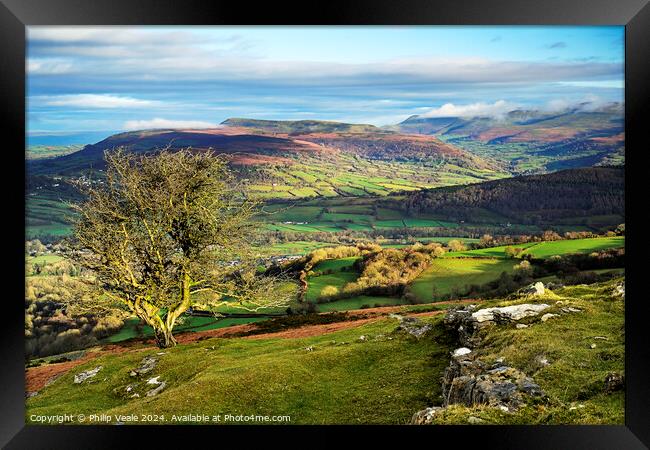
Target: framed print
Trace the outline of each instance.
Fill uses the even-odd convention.
[[[71,0],[4,2],[2,6],[2,86],[9,204],[17,210],[6,218],[21,239],[7,233],[9,295],[3,351],[2,443],[8,448],[112,448],[143,437],[168,443],[181,430],[192,436],[306,434],[308,439],[337,433],[439,437],[491,448],[645,448],[650,443],[646,368],[649,355],[643,285],[643,220],[640,216],[649,72],[647,66],[650,8],[645,1],[549,2],[543,8],[532,2],[329,2],[310,12],[285,3],[253,6],[149,1],[79,3]]]

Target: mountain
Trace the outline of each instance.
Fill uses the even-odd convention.
[[[309,120],[289,121],[269,120],[265,120],[241,118],[229,118],[221,123],[221,125],[232,127],[243,127],[264,132],[286,133],[291,134],[343,132],[381,132],[381,130],[373,125],[363,124],[353,124],[331,121]]]
[[[588,105],[557,112],[548,112],[532,110],[515,110],[498,117],[439,117],[413,116],[387,129],[395,131],[435,136],[444,141],[483,157],[493,159],[501,163],[506,169],[514,174],[532,173],[598,165],[624,164],[624,121],[622,104],[612,104],[596,109],[586,109]]]
[[[614,225],[624,222],[624,167],[594,167],[590,168],[573,169],[540,175],[521,176],[463,186],[456,186],[425,190],[410,193],[398,201],[386,200],[386,205],[399,206],[410,215],[427,214],[441,216],[453,220],[475,221],[494,216],[498,216],[513,222],[527,224],[559,224],[568,219],[583,218],[582,224],[595,226]]]

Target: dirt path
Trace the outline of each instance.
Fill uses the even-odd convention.
[[[176,336],[178,343],[185,344],[211,338],[241,337],[247,339],[283,338],[287,339],[311,337],[356,327],[382,319],[391,314],[400,312],[408,316],[433,316],[446,312],[442,310],[418,312],[403,312],[404,304],[395,306],[370,308],[346,311],[353,319],[344,321],[326,324],[306,325],[288,330],[259,334],[241,335],[257,329],[253,323],[238,325],[212,330],[197,332],[186,332]],[[26,390],[27,394],[39,391],[49,383],[76,367],[99,356],[130,351],[141,351],[152,347],[155,342],[151,339],[144,341],[127,342],[122,344],[112,344],[104,347],[99,350],[90,350],[82,357],[73,361],[45,365],[26,369]],[[481,300],[471,299],[439,302],[435,304],[467,303],[477,303]]]

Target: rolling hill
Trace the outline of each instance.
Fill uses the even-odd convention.
[[[586,104],[580,107],[557,112],[514,110],[500,117],[430,117],[414,115],[399,124],[387,128],[401,132],[436,136],[442,140],[480,156],[498,161],[512,173],[529,173],[559,170],[567,168],[617,164],[624,164],[624,122],[622,104],[611,104],[595,109],[586,109],[590,106]]]

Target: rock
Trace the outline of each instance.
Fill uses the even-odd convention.
[[[477,417],[473,416],[469,416],[467,420],[468,423],[471,424],[479,424],[484,422],[483,420]]]
[[[546,304],[522,304],[520,305],[514,305],[506,307],[499,307],[482,309],[471,314],[472,316],[477,322],[494,321],[498,323],[505,323],[519,320],[526,317],[538,315],[542,311],[550,307]]]
[[[541,282],[537,282],[535,283],[530,285],[522,289],[521,292],[526,295],[543,295],[545,292],[545,287],[543,283]]]
[[[130,372],[130,376],[134,377],[145,374],[152,371],[156,366],[158,362],[158,359],[152,356],[145,356],[141,362],[139,367],[135,369]]]
[[[613,291],[613,295],[619,297],[623,299],[625,298],[625,284],[623,283],[621,283],[616,286],[615,287]]]
[[[516,329],[521,329],[528,328],[528,325],[524,324],[517,323],[515,326]]]
[[[598,346],[594,343],[591,343],[589,347],[590,349],[594,349]]]
[[[161,392],[166,386],[166,382],[164,381],[162,381],[157,387],[147,392],[145,395],[148,397],[154,396]]]
[[[134,393],[134,394],[129,397],[131,398],[138,398],[141,396],[137,393]]]
[[[562,308],[561,310],[566,313],[575,313],[580,312],[583,310],[571,307],[564,307],[566,308]]]
[[[156,376],[151,378],[146,382],[147,384],[158,385],[162,382],[160,381],[159,380],[160,376]]]
[[[77,384],[83,383],[86,380],[96,376],[103,367],[104,366],[99,366],[95,368],[94,369],[82,372],[74,376],[74,383]]]
[[[550,365],[550,363],[546,357],[544,356],[537,356],[536,359],[537,364],[543,367]]]
[[[359,337],[359,340],[362,341],[366,341],[367,339],[368,338],[364,335],[363,335]]]
[[[503,406],[509,409],[516,409],[524,403],[525,397],[546,397],[538,384],[524,373],[512,367],[504,366],[488,369],[480,360],[460,360],[452,359],[450,365],[444,372],[442,386],[444,407],[453,404],[462,404],[466,406],[471,406],[479,404],[485,404],[498,407]]]
[[[453,351],[452,356],[454,357],[458,357],[466,355],[472,352],[471,351],[470,349],[465,347],[461,347]]]
[[[313,346],[308,346],[310,347],[306,347],[305,350],[308,352],[312,352],[313,350]]]
[[[593,339],[606,340],[608,340],[608,338],[604,336],[594,336]]]
[[[605,392],[609,394],[616,391],[624,389],[625,383],[624,375],[622,375],[616,372],[611,372],[606,375],[604,382],[605,386]]]
[[[418,319],[414,317],[407,317],[397,316],[398,320],[400,320],[400,324],[396,330],[400,330],[404,331],[418,339],[423,336],[429,331],[433,328],[430,324],[423,323]]]
[[[548,314],[544,314],[541,318],[541,321],[544,322],[545,322],[550,319],[554,317],[558,317],[560,315],[550,313],[546,313]]]
[[[439,407],[429,407],[425,409],[417,412],[413,416],[411,420],[411,424],[418,425],[431,424],[435,415],[439,412],[445,408]]]

